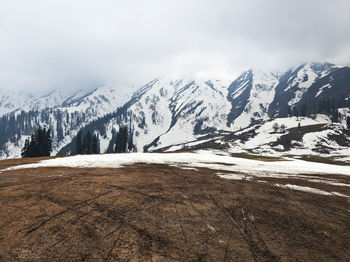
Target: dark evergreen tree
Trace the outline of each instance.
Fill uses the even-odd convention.
[[[298,108],[294,107],[292,109],[292,115],[298,117],[299,117],[299,112]]]
[[[279,141],[284,148],[289,150],[291,147],[291,137],[288,133],[287,135],[283,135],[280,139],[279,137]]]
[[[44,150],[44,154],[49,156],[52,150],[52,146],[51,131],[49,128],[48,130],[46,130],[45,138],[44,143],[45,145]]]
[[[64,138],[62,124],[62,114],[60,110],[58,110],[56,114],[57,125],[56,126],[57,139],[60,140],[62,140]]]
[[[285,133],[286,131],[286,126],[283,124],[281,124],[280,129],[281,133]]]
[[[122,127],[121,126],[118,133],[117,133],[115,145],[115,152],[118,153],[125,153],[127,149],[128,135],[128,128],[125,126]]]
[[[274,123],[273,128],[274,132],[277,133],[280,127],[279,127],[278,123]]]
[[[100,153],[99,150],[100,152],[99,147],[99,139],[98,135],[94,134],[92,140],[92,154],[98,154]]]
[[[92,135],[89,129],[84,137],[83,142],[83,153],[86,154],[92,154]]]
[[[78,133],[77,132],[76,141],[76,153],[79,154],[83,154],[84,152],[83,153],[82,137],[82,132],[80,129]]]
[[[326,113],[331,113],[331,107],[332,109],[331,100],[328,98],[325,103],[325,107]]]
[[[307,116],[307,107],[304,103],[302,106],[301,104],[300,111],[300,115],[304,117]]]
[[[338,123],[340,119],[340,116],[337,110],[335,110],[332,112],[331,119],[332,123]]]
[[[32,134],[30,139],[26,139],[25,144],[23,148],[21,153],[22,157],[35,157],[46,156],[50,156],[50,152],[52,151],[50,129],[47,130],[45,129],[40,128],[37,130]]]
[[[23,158],[29,157],[29,149],[30,141],[28,137],[25,141],[25,144],[23,148],[22,149],[21,154],[22,158]]]
[[[128,146],[128,152],[135,152],[136,150],[135,146],[133,142],[133,134],[131,131],[129,135]]]
[[[37,145],[36,133],[35,133],[31,135],[31,139],[30,137],[28,148],[26,153],[25,151],[25,155],[28,157],[33,157],[37,155],[38,154]]]
[[[77,135],[75,139],[76,153],[79,154],[99,154],[100,152],[99,140],[99,136],[95,134],[93,136],[90,130],[89,129],[83,137],[83,132],[84,131],[80,130]]]
[[[52,151],[51,145],[52,141],[51,140],[50,129],[47,129],[49,130],[39,128],[38,133],[38,147],[39,155],[42,156],[49,156],[51,151]]]
[[[38,154],[40,154],[44,152],[45,151],[45,147],[46,147],[44,143],[46,134],[46,130],[39,128],[37,132],[37,144]]]

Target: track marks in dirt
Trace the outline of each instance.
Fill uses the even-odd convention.
[[[1,187],[0,194],[0,260],[44,260],[81,260],[116,261],[131,258],[136,260],[239,261],[313,261],[316,254],[319,261],[348,261],[346,255],[338,252],[345,247],[344,240],[348,234],[346,228],[336,225],[335,216],[344,224],[348,214],[344,207],[343,198],[330,198],[304,193],[296,193],[289,190],[250,180],[232,181],[219,178],[213,170],[202,169],[192,170],[184,170],[164,165],[137,165],[116,170],[108,169],[70,169],[60,170],[48,169],[32,170],[30,174],[19,170],[10,174],[1,174],[0,186],[10,182],[19,186]],[[303,228],[307,228],[308,239],[320,239],[330,244],[325,246],[311,240],[304,246]],[[44,178],[46,174],[58,176],[56,180],[39,179]],[[320,221],[315,225],[312,218],[321,215],[324,221]],[[311,242],[313,253],[306,253]],[[318,232],[327,232],[324,238]],[[301,250],[305,251],[301,255],[296,251]],[[338,246],[331,246],[332,240]],[[8,228],[14,231],[13,235]]]
[[[266,261],[280,261],[279,257],[272,253],[267,247],[265,242],[261,236],[254,221],[254,216],[251,214],[247,217],[243,208],[243,207],[233,209],[231,208],[226,208],[219,203],[212,195],[207,196],[212,200],[216,207],[222,211],[232,221],[232,225],[227,243],[227,247],[225,251],[224,262],[226,259],[228,246],[230,241],[233,227],[234,226],[238,229],[244,239],[250,250],[252,255],[255,262]]]
[[[43,226],[47,223],[67,213],[80,208],[84,206],[89,204],[89,202],[98,198],[106,195],[112,193],[112,191],[108,191],[91,198],[87,199],[83,201],[78,204],[71,207],[63,210],[53,215],[46,219],[41,221],[42,222],[37,222],[28,226],[25,228],[20,230],[19,232],[26,230],[25,236],[27,236],[29,235]]]
[[[173,203],[174,208],[175,208],[177,220],[179,224],[181,231],[184,242],[186,247],[188,247],[189,243],[186,236],[181,220],[179,216],[179,213],[176,205],[176,201],[175,203]]]

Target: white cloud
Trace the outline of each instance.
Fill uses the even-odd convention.
[[[283,69],[305,61],[327,61],[344,64],[350,64],[350,21],[348,17],[350,10],[350,2],[346,0],[298,0],[294,1],[262,0],[239,1],[221,0],[163,1],[165,0],[132,1],[46,0],[8,0],[0,2],[0,88],[17,88],[31,90],[46,90],[56,88],[79,88],[104,82],[119,85],[141,85],[158,76],[204,76],[221,78],[228,75],[234,77],[241,71],[253,67],[265,70]]]

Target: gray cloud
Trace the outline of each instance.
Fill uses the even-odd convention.
[[[350,21],[348,17],[350,10],[350,2],[346,0],[297,0],[293,1],[265,0],[236,1],[232,0],[193,0],[188,1],[158,0],[138,1],[88,0],[32,1],[9,0],[0,2],[0,88],[13,88],[42,91],[57,88],[79,88],[103,83],[122,86],[129,85],[139,86],[156,77],[199,77],[233,78],[243,70],[254,67],[264,70],[284,69],[306,61],[326,61],[349,65],[350,61]]]

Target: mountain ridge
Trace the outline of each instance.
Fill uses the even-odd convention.
[[[65,154],[74,153],[74,137],[81,128],[89,129],[100,136],[101,146],[101,152],[111,152],[116,133],[121,125],[127,125],[132,131],[135,143],[138,151],[151,151],[178,145],[185,144],[189,141],[196,141],[208,137],[220,136],[276,117],[286,117],[294,109],[306,114],[319,113],[318,107],[325,98],[335,99],[339,109],[348,105],[350,97],[350,68],[326,63],[310,63],[301,65],[282,74],[267,73],[252,69],[244,72],[227,86],[221,80],[197,79],[154,79],[133,93],[119,96],[117,89],[106,87],[93,88],[69,97],[60,96],[58,91],[42,96],[40,102],[29,102],[29,105],[4,114],[0,110],[1,124],[5,126],[14,125],[13,130],[1,131],[0,136],[0,158],[17,157],[24,139],[38,126],[43,125],[51,128],[54,142],[54,154],[58,153]],[[306,98],[308,102],[304,111]]]

